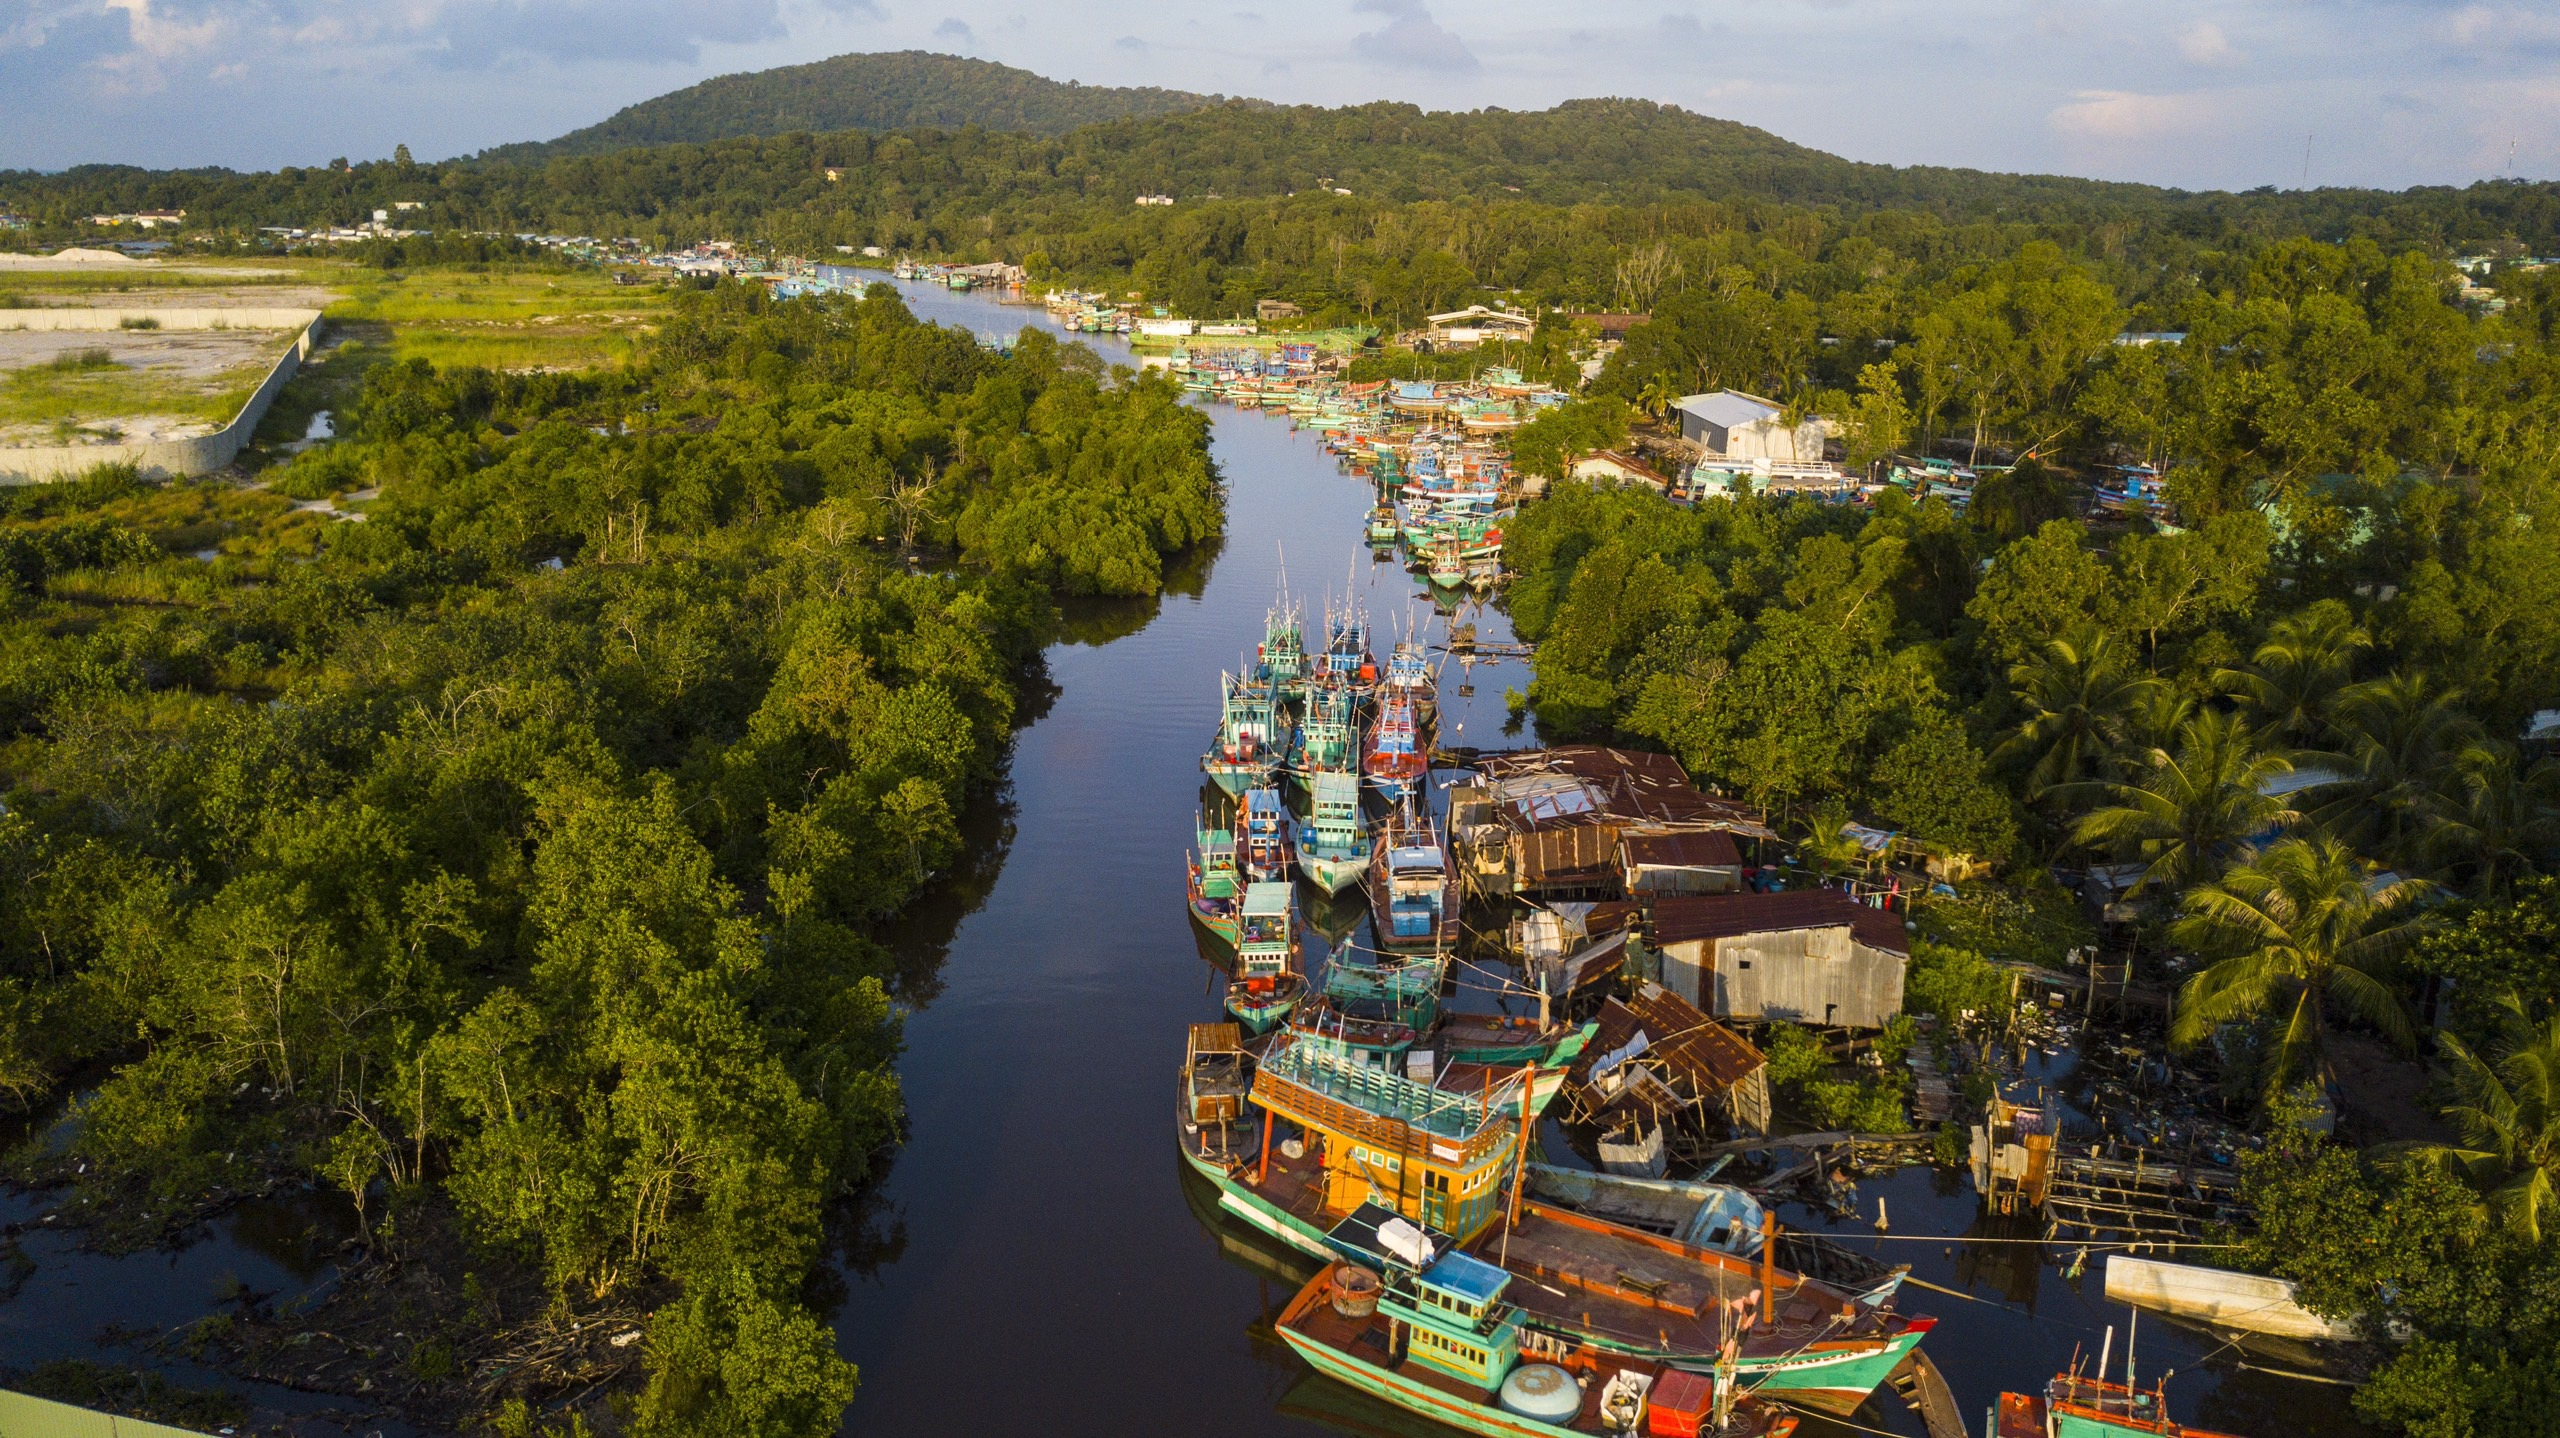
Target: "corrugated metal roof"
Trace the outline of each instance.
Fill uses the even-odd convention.
[[[1765,400],[1733,391],[1727,390],[1683,397],[1673,406],[1676,410],[1722,428],[1734,428],[1776,418],[1783,413],[1782,407]]]
[[[1475,767],[1494,788],[1506,817],[1517,827],[1550,827],[1563,824],[1621,822],[1718,828],[1774,839],[1757,809],[1740,801],[1701,793],[1675,757],[1663,754],[1591,744],[1478,756]],[[1554,797],[1576,788],[1575,779],[1597,807]]]
[[[1760,933],[1847,926],[1859,944],[1907,957],[1910,948],[1902,917],[1890,911],[1868,908],[1838,890],[1810,889],[1776,893],[1663,898],[1655,902],[1651,917],[1655,944],[1666,945]]]
[[[1622,840],[1621,851],[1625,865],[1674,868],[1738,867],[1741,861],[1737,846],[1729,833],[1715,830],[1629,835]]]
[[[1642,1056],[1674,1068],[1693,1082],[1698,1097],[1711,1097],[1732,1088],[1765,1065],[1765,1056],[1733,1030],[1707,1016],[1664,986],[1646,981],[1630,1000],[1608,999],[1597,1015],[1598,1030],[1568,1072],[1568,1083],[1578,1087],[1588,1084],[1598,1060],[1622,1051],[1639,1032],[1648,1040]]]

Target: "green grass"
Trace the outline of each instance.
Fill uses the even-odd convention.
[[[0,386],[0,426],[39,425],[78,427],[111,420],[156,416],[227,423],[254,393],[275,361],[266,358],[201,378],[173,376],[162,371],[128,368],[109,359],[97,364],[90,357],[104,357],[104,351],[81,351],[50,362],[9,372]]]
[[[425,270],[353,281],[350,294],[326,312],[333,321],[383,326],[392,359],[425,358],[441,367],[471,365],[507,370],[578,368],[628,363],[639,340],[665,306],[665,294],[654,287],[617,286],[603,272],[493,269],[485,272]]]

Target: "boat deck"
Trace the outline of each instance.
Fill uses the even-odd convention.
[[[1720,1306],[1748,1296],[1760,1286],[1755,1267],[1693,1249],[1696,1258],[1668,1252],[1636,1233],[1614,1231],[1527,1205],[1506,1246],[1500,1224],[1468,1247],[1475,1256],[1501,1264],[1525,1281],[1514,1284],[1508,1295],[1538,1326],[1584,1329],[1657,1351],[1713,1353],[1724,1337]],[[1901,1324],[1822,1285],[1806,1282],[1789,1289],[1782,1278],[1776,1327],[1755,1326],[1741,1345],[1746,1357],[1775,1356],[1832,1342],[1871,1343],[1896,1336]]]
[[[1366,1369],[1383,1370],[1395,1380],[1479,1409],[1498,1409],[1498,1394],[1393,1353],[1390,1320],[1381,1312],[1358,1318],[1343,1317],[1320,1294],[1327,1275],[1319,1275],[1284,1314],[1280,1325],[1307,1340],[1341,1354]],[[1584,1378],[1582,1409],[1569,1426],[1573,1431],[1597,1434],[1607,1432],[1599,1409],[1609,1381],[1623,1370],[1652,1378],[1661,1368],[1652,1361],[1620,1359],[1604,1355],[1577,1355],[1572,1361],[1579,1377]],[[1791,1417],[1747,1402],[1736,1410],[1729,1438],[1776,1438],[1794,1427]],[[1454,1414],[1434,1413],[1445,1421],[1454,1421]]]

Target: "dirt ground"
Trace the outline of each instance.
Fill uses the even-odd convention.
[[[101,349],[126,368],[152,370],[169,379],[203,380],[246,366],[272,364],[293,334],[283,330],[135,331],[0,331],[0,373],[43,364],[63,355]]]
[[[320,309],[342,297],[343,292],[321,286],[274,284],[236,285],[189,284],[183,285],[137,283],[130,286],[92,287],[55,292],[33,287],[19,291],[30,304],[45,307],[184,309],[239,307]],[[204,275],[241,276],[241,270],[203,271]]]

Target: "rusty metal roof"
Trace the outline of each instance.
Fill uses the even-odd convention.
[[[1630,833],[1623,838],[1620,851],[1625,865],[1670,868],[1738,868],[1742,861],[1731,833],[1719,830],[1692,830],[1663,833]]]
[[[1597,1015],[1598,1030],[1568,1072],[1568,1083],[1578,1088],[1588,1085],[1596,1062],[1623,1049],[1640,1031],[1648,1041],[1642,1056],[1687,1078],[1701,1099],[1723,1093],[1766,1065],[1764,1055],[1733,1030],[1708,1017],[1659,983],[1645,982],[1629,1000],[1609,999]]]
[[[1473,766],[1491,782],[1503,802],[1497,807],[1515,827],[1536,828],[1585,823],[1723,829],[1774,839],[1759,810],[1741,801],[1704,794],[1693,785],[1678,760],[1669,755],[1597,745],[1578,745],[1480,756]]]
[[[1902,916],[1891,911],[1869,908],[1839,890],[1809,889],[1773,893],[1661,898],[1652,907],[1653,941],[1657,946],[1754,934],[1847,926],[1859,944],[1907,957],[1910,945]]]

